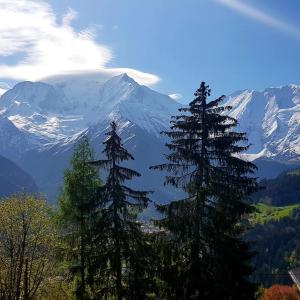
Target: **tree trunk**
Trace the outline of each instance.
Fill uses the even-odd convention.
[[[80,295],[81,300],[84,300],[85,292],[85,248],[83,236],[83,233],[84,221],[82,216],[81,225],[81,239],[80,252],[81,268],[80,266],[81,278]]]
[[[25,262],[24,280],[24,300],[29,300],[29,293],[28,278],[28,259],[26,259]]]
[[[116,182],[115,177],[116,165],[115,158],[115,154],[113,151],[112,158],[112,188],[114,211],[114,229],[116,252],[115,251],[116,257],[116,282],[117,298],[118,300],[122,300],[122,274],[121,249],[119,231],[119,226],[120,226],[118,218],[117,205],[118,199],[115,193],[115,188]]]
[[[121,259],[120,248],[119,241],[117,238],[116,249],[116,282],[117,294],[117,298],[118,300],[122,300],[122,284],[121,280],[122,276],[121,263]]]

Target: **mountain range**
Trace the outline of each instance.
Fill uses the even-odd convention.
[[[141,189],[155,190],[153,197],[156,201],[163,202],[180,196],[181,192],[163,186],[164,174],[149,170],[148,166],[163,162],[166,151],[164,146],[165,138],[160,135],[161,131],[168,129],[171,116],[176,114],[182,105],[166,95],[157,92],[145,86],[140,85],[125,73],[107,80],[99,79],[95,76],[77,77],[63,76],[47,78],[40,82],[21,82],[4,92],[0,99],[0,154],[12,160],[32,175],[40,190],[46,193],[51,200],[55,200],[62,182],[63,170],[67,168],[74,144],[86,133],[89,137],[99,159],[101,155],[102,143],[111,120],[116,120],[119,124],[119,131],[126,146],[136,159],[129,164],[144,175],[132,183]],[[229,114],[239,120],[238,130],[247,132],[251,145],[245,158],[252,160],[269,161],[268,165],[275,163],[281,165],[298,164],[300,158],[300,86],[290,85],[276,88],[268,88],[262,92],[247,90],[236,92],[228,96],[224,103],[233,107]]]
[[[227,104],[232,106],[231,116],[239,120],[239,130],[247,132],[249,141],[252,145],[249,150],[249,158],[252,160],[262,157],[273,158],[277,160],[290,161],[298,161],[300,157],[300,85],[291,84],[286,86],[273,88],[268,88],[261,92],[249,90],[240,91],[232,94],[228,97]]]

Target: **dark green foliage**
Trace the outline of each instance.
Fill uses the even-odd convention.
[[[134,190],[123,183],[141,174],[140,173],[120,165],[124,161],[135,159],[123,146],[121,140],[117,133],[117,126],[115,122],[111,122],[111,131],[107,133],[108,138],[104,143],[105,147],[103,151],[107,159],[95,161],[90,163],[106,169],[108,173],[105,185],[101,188],[101,200],[99,204],[99,209],[101,212],[101,224],[98,237],[100,256],[97,262],[95,261],[94,266],[98,270],[99,282],[105,285],[98,291],[100,297],[116,295],[118,300],[123,299],[142,299],[145,294],[143,287],[145,283],[144,278],[144,258],[143,254],[146,248],[141,230],[140,225],[137,221],[137,214],[141,212],[146,207],[149,200],[147,196],[148,192]]]
[[[247,280],[252,271],[249,262],[251,255],[248,248],[248,244],[240,240],[240,235],[243,230],[241,223],[241,216],[251,211],[251,207],[248,203],[247,199],[250,194],[257,189],[256,180],[248,176],[256,169],[254,165],[239,158],[239,154],[249,147],[241,145],[247,141],[245,133],[238,133],[233,131],[237,124],[236,120],[224,114],[230,107],[220,106],[224,96],[213,101],[206,102],[211,90],[202,82],[200,87],[195,93],[195,99],[185,108],[178,110],[184,114],[176,115],[171,122],[171,131],[163,133],[170,138],[170,142],[166,145],[171,153],[165,156],[169,162],[152,168],[173,173],[166,177],[165,183],[182,188],[187,194],[186,199],[178,200],[165,205],[159,205],[158,209],[164,216],[157,224],[173,233],[170,242],[169,264],[165,267],[173,266],[172,273],[176,275],[172,282],[168,282],[175,295],[175,299],[214,299],[218,297],[224,299],[242,299],[253,299],[254,286]],[[164,280],[168,281],[167,275]]]
[[[98,177],[98,171],[95,167],[88,164],[87,162],[93,159],[93,155],[89,145],[88,139],[85,136],[80,143],[75,147],[71,163],[71,168],[66,171],[64,177],[64,184],[62,194],[59,200],[60,210],[59,214],[62,227],[64,240],[66,243],[66,257],[69,267],[77,282],[77,287],[75,293],[77,299],[86,299],[88,296],[88,284],[92,274],[88,274],[91,269],[91,262],[95,254],[94,234],[97,229],[97,221],[99,217],[97,206],[99,199],[99,195],[100,181]]]
[[[286,284],[291,285],[292,283],[287,271],[300,265],[300,209],[296,206],[292,207],[282,207],[283,211],[287,210],[290,214],[282,214],[280,217],[279,213],[272,218],[264,212],[262,217],[251,218],[251,222],[254,222],[253,228],[245,234],[245,239],[253,242],[253,250],[256,254],[253,260],[255,271],[252,277],[254,281],[267,287],[268,287],[274,284]],[[272,214],[273,209],[279,209],[276,207],[270,208]]]
[[[152,244],[152,239],[151,235],[140,233],[135,239],[134,243],[131,250],[131,254],[128,263],[128,283],[126,287],[125,298],[128,299],[148,299],[147,295],[150,295],[153,291],[155,283],[153,282],[154,276],[153,268],[155,268],[155,255],[154,244]]]
[[[255,203],[260,202],[272,205],[277,205],[279,206],[300,203],[300,168],[291,170],[285,171],[278,176],[277,178],[273,179],[263,179],[259,184],[265,188],[252,195],[252,198]]]

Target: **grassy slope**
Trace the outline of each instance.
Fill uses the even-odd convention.
[[[265,204],[260,203],[255,205],[255,207],[257,211],[251,215],[250,219],[251,223],[256,224],[263,224],[272,221],[280,220],[280,219],[291,216],[295,209],[300,209],[300,204],[291,205],[279,207],[267,205]]]

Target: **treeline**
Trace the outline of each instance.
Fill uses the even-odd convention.
[[[5,229],[0,235],[0,259],[8,263],[1,271],[0,284],[8,284],[1,299],[37,299],[159,299],[255,299],[256,286],[249,280],[254,268],[250,264],[253,254],[250,250],[250,245],[241,238],[245,228],[244,216],[252,211],[247,198],[257,189],[256,180],[249,175],[256,169],[254,165],[241,159],[239,154],[247,149],[245,133],[234,132],[237,121],[225,114],[231,107],[221,106],[224,96],[209,102],[210,88],[202,82],[189,106],[181,109],[179,115],[172,117],[170,131],[162,132],[168,137],[166,163],[150,167],[155,170],[168,172],[164,183],[184,190],[187,198],[174,200],[167,204],[156,206],[161,215],[151,226],[138,221],[138,214],[149,206],[151,192],[134,190],[128,185],[131,179],[141,174],[124,166],[123,162],[134,159],[125,148],[117,131],[117,124],[113,121],[104,143],[103,158],[96,160],[86,137],[75,147],[70,169],[65,172],[58,210],[54,215],[44,215],[45,223],[39,224],[30,213],[19,213],[13,208],[14,216],[6,220]],[[33,223],[25,229],[21,226],[18,238],[10,229],[13,224],[22,224],[24,218],[29,218]],[[16,207],[28,202],[29,196],[18,198]],[[43,260],[44,269],[34,265],[38,258]],[[17,249],[15,257],[18,263],[14,268],[15,258],[11,260],[12,249]],[[37,200],[39,209],[44,213],[43,202]],[[10,243],[15,237],[18,244],[17,248]],[[45,230],[40,235],[34,225]],[[12,199],[2,202],[10,207]],[[99,178],[99,174],[106,174],[105,178]],[[37,210],[32,205],[32,213]],[[32,239],[37,243],[31,245]],[[36,286],[34,278],[38,278]]]

